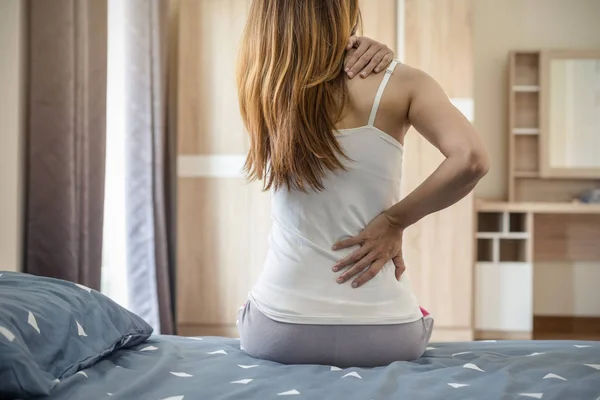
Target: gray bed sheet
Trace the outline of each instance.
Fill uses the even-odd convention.
[[[385,367],[369,369],[353,368],[341,369],[330,366],[302,365],[284,365],[252,358],[240,350],[239,341],[235,339],[214,337],[192,338],[168,336],[153,336],[147,342],[127,350],[120,350],[90,367],[61,382],[46,399],[173,400],[228,400],[233,399],[258,400],[287,398],[296,399],[341,399],[345,400],[408,399],[493,399],[594,400],[600,399],[600,342],[544,341],[491,341],[432,344],[421,359],[413,362],[398,362]]]

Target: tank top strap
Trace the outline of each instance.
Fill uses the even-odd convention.
[[[384,91],[388,83],[390,78],[398,63],[398,60],[393,60],[386,70],[384,77],[380,85],[376,94],[370,115],[368,122],[368,126],[373,126],[375,121],[380,102]]]

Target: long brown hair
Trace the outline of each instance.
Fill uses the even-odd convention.
[[[348,37],[360,23],[358,0],[253,0],[243,37],[238,62],[237,80],[239,101],[242,118],[250,137],[250,148],[245,164],[245,171],[250,180],[263,179],[263,189],[284,187],[306,191],[307,187],[317,190],[324,189],[322,180],[327,172],[345,168],[339,158],[345,156],[334,134],[335,124],[340,118],[347,99],[347,91],[342,69]]]

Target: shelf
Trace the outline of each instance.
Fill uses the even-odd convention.
[[[477,264],[511,264],[529,263],[530,261],[527,252],[527,247],[528,235],[524,234],[518,235],[514,233],[510,235],[506,234],[494,236],[490,234],[480,234],[477,234],[477,256],[476,260]]]
[[[530,238],[528,219],[527,214],[523,212],[509,212],[505,211],[495,212],[485,212],[477,211],[477,220],[476,245],[477,255],[476,259],[478,263],[529,262],[529,257],[527,253],[527,245]]]
[[[513,160],[512,167],[515,172],[515,175],[519,173],[526,173],[533,177],[537,177],[539,170],[539,141],[537,135],[518,135],[513,138]]]
[[[482,239],[529,239],[527,223],[527,215],[523,212],[483,212],[479,211],[477,214],[477,226],[476,237]]]
[[[539,172],[537,171],[516,171],[515,170],[514,175],[516,178],[535,178],[539,177]]]
[[[525,239],[502,238],[499,242],[499,262],[508,262],[512,263],[517,262],[527,262],[527,254],[526,244],[527,244]],[[510,235],[515,235],[514,233]]]
[[[477,219],[477,233],[498,233],[503,232],[509,230],[504,228],[504,219],[502,213],[496,212],[489,213],[479,213]]]
[[[539,77],[539,52],[517,52],[512,59],[514,64],[511,79],[512,84],[519,86],[526,86],[539,85],[540,80]]]
[[[516,85],[512,87],[512,88],[514,92],[539,92],[540,88],[540,86],[536,85]]]
[[[481,263],[494,263],[495,259],[494,253],[496,252],[494,242],[492,239],[485,239],[477,238],[477,256],[476,260],[478,264]]]
[[[476,205],[477,210],[483,212],[501,212],[505,211],[514,212],[528,212],[552,214],[600,214],[600,204],[565,203],[524,202],[500,202],[477,200]]]
[[[539,129],[539,98],[538,93],[522,90],[520,91],[516,91],[514,98],[510,105],[510,109],[514,119],[511,126],[527,129]]]
[[[514,128],[511,132],[515,135],[538,135],[539,133],[539,129],[537,128]]]
[[[509,215],[509,231],[511,235],[518,234],[526,234],[529,239],[529,232],[528,230],[532,228],[528,226],[527,217],[527,213],[515,212],[511,212]]]

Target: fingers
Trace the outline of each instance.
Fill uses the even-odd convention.
[[[364,70],[373,58],[378,53],[378,49],[376,46],[372,46],[366,50],[364,54],[358,58],[358,60],[350,70],[347,75],[351,78],[355,76],[360,72]],[[365,74],[361,74],[363,78],[367,76]]]
[[[381,258],[376,261],[365,271],[355,280],[353,281],[352,286],[353,288],[357,288],[363,285],[367,282],[375,277],[387,262],[385,258]]]
[[[361,260],[370,250],[370,248],[366,246],[363,246],[350,255],[337,262],[333,267],[333,271],[336,272],[344,268]]]
[[[365,67],[377,51],[377,49],[371,50],[371,44],[365,40],[361,40],[359,45],[355,52],[351,55],[346,66],[346,71],[349,78],[352,78]]]
[[[400,280],[402,275],[404,271],[403,269],[396,267],[395,272],[395,277],[398,282]]]
[[[353,43],[353,48],[355,49],[349,57],[347,58],[345,68],[347,73],[353,65],[358,61],[359,57],[365,53],[368,48],[369,48],[370,44],[368,40],[360,40],[357,36]]]
[[[400,255],[398,256],[397,256],[392,259],[396,268],[395,269],[395,276],[398,281],[399,281],[403,273],[405,272],[406,268],[403,257],[404,256]]]
[[[394,53],[388,47],[369,38],[363,37],[351,36],[348,41],[347,50],[356,49],[348,53],[345,63],[345,70],[350,80],[359,73],[364,78],[371,74],[373,71],[377,73],[385,69],[393,61]]]
[[[337,242],[333,245],[332,250],[339,250],[358,245],[363,243],[363,239],[360,235],[354,237],[348,238]]]
[[[393,60],[393,53],[389,53],[384,55],[381,61],[377,67],[375,68],[375,72],[377,73],[387,68]]]
[[[379,53],[375,54],[374,56],[369,63],[360,73],[361,78],[365,78],[375,69],[381,62],[383,58],[383,56],[380,51]]]
[[[352,267],[345,271],[337,280],[338,283],[343,283],[349,280],[353,277],[361,272],[369,266],[375,260],[375,256],[373,254],[369,254],[364,257]]]
[[[347,44],[346,50],[349,50],[358,45],[360,41],[359,42],[359,37],[354,35],[349,38],[348,46]]]

